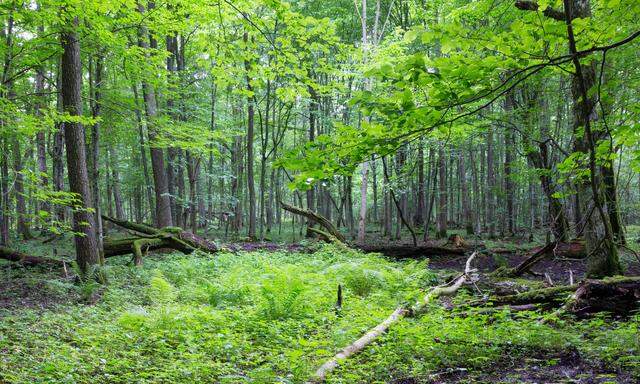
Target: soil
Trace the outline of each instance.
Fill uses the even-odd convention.
[[[555,285],[569,284],[570,270],[573,275],[574,283],[585,277],[587,267],[585,259],[560,259],[546,258],[537,263],[531,270],[542,276],[537,276],[527,273],[522,276],[522,278],[545,281],[544,273],[547,273]],[[509,267],[515,267],[527,258],[527,254],[502,253],[496,256],[483,255],[475,260],[474,266],[482,272],[491,272],[500,266],[505,264]],[[429,267],[438,270],[446,270],[459,271],[464,270],[465,263],[467,258],[466,256],[455,257],[445,256],[430,257]],[[636,276],[640,275],[640,263],[631,261],[627,263],[625,270],[625,275],[632,276]]]
[[[512,360],[507,359],[487,366],[480,370],[462,368],[451,368],[419,377],[403,377],[390,382],[390,384],[424,384],[475,383],[501,383],[524,384],[562,383],[585,384],[636,384],[636,380],[627,374],[609,369],[602,363],[585,361],[576,350],[569,350],[562,353],[543,353],[526,359]]]

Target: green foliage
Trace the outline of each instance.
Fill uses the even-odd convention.
[[[174,288],[171,283],[166,280],[164,276],[160,270],[155,270],[153,276],[150,281],[148,295],[150,300],[153,304],[160,305],[167,304],[173,302],[175,298],[175,292]]]
[[[289,318],[295,318],[304,317],[310,310],[305,300],[305,295],[309,289],[299,277],[294,273],[286,273],[294,271],[274,271],[276,272],[273,276],[266,279],[261,286],[261,296],[262,302],[260,307],[260,311],[266,320],[279,320]]]
[[[322,361],[386,317],[397,306],[422,294],[423,289],[438,282],[437,276],[422,262],[393,263],[375,255],[367,255],[324,244],[313,254],[292,252],[219,254],[215,257],[173,254],[146,259],[143,268],[132,267],[113,259],[110,283],[92,305],[80,305],[65,300],[47,309],[21,307],[0,313],[0,379],[12,383],[166,382],[179,383],[208,382],[232,383],[303,382]],[[637,331],[640,318],[634,317],[627,322],[617,322],[600,318],[578,323],[560,321],[553,326],[537,324],[540,315],[502,312],[491,316],[478,314],[461,317],[433,305],[424,315],[398,323],[377,343],[344,364],[329,379],[330,383],[379,382],[406,376],[425,377],[431,372],[449,367],[462,367],[471,371],[484,369],[487,362],[506,364],[532,356],[551,356],[575,347],[587,361],[631,372],[639,378]],[[76,285],[55,276],[47,275],[47,295],[77,295]],[[42,277],[25,275],[24,271],[0,269],[2,281],[10,274],[14,284],[42,281]],[[338,283],[345,285],[343,309],[339,318],[333,311]]]
[[[381,275],[376,271],[364,269],[355,269],[350,271],[345,277],[345,285],[357,295],[362,296],[367,296],[375,289],[380,288],[384,285],[384,281]]]

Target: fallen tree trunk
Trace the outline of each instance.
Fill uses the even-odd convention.
[[[474,303],[471,305],[482,305],[488,302],[498,305],[517,305],[551,303],[561,304],[567,302],[570,293],[575,292],[571,312],[579,313],[578,308],[591,308],[590,313],[606,311],[616,313],[615,306],[621,303],[628,303],[622,307],[628,308],[634,296],[637,307],[640,296],[640,276],[622,276],[598,280],[587,280],[575,285],[568,285],[539,289],[513,295],[498,296]],[[616,305],[617,299],[622,301]]]
[[[345,238],[333,224],[332,222],[325,217],[317,213],[310,210],[299,208],[285,203],[281,201],[280,203],[283,209],[297,215],[304,216],[312,222],[318,223],[320,225],[325,228],[328,233],[333,236],[340,241],[344,243],[347,242]]]
[[[145,224],[136,223],[124,220],[120,220],[102,215],[103,219],[111,222],[123,228],[128,229],[143,234],[155,236],[160,236],[166,238],[173,238],[179,240],[184,243],[193,248],[212,253],[219,251],[218,247],[214,242],[204,238],[199,237],[188,231],[184,231],[178,227],[166,227],[158,229]]]
[[[155,235],[150,236],[128,237],[115,239],[107,237],[104,242],[105,258],[134,253],[138,257],[137,251],[146,251],[162,249],[173,249],[189,255],[196,249],[189,245],[175,238],[169,236]]]
[[[159,229],[147,225],[116,219],[102,215],[103,219],[113,223],[123,228],[136,232],[137,236],[115,239],[109,238],[105,239],[104,245],[105,257],[110,257],[134,253],[136,265],[141,265],[143,252],[166,248],[174,249],[188,255],[197,249],[210,253],[214,253],[218,251],[216,244],[211,241],[196,236],[177,227],[167,227]]]
[[[514,268],[500,269],[495,271],[495,275],[499,276],[510,277],[518,277],[527,272],[536,264],[547,257],[554,254],[554,250],[558,244],[557,242],[552,242],[547,244],[543,247],[535,252],[530,256]]]
[[[419,246],[415,247],[411,246],[397,246],[393,245],[389,246],[377,245],[357,245],[356,247],[362,251],[372,253],[372,252],[384,254],[384,255],[397,258],[419,258],[433,256],[453,255],[456,256],[464,256],[467,250],[464,248],[455,248],[432,246]]]
[[[554,245],[554,247],[550,249],[546,249],[548,254],[552,254],[556,257],[568,258],[575,259],[581,259],[587,256],[586,250],[584,241],[578,239],[574,239],[569,242],[555,242],[549,243]],[[548,244],[543,247],[537,247],[530,250],[530,252],[539,252],[547,247],[549,244]]]
[[[567,311],[581,317],[600,312],[608,312],[623,316],[627,316],[634,310],[640,308],[640,277],[614,277],[609,279],[599,280],[587,280],[581,283],[566,307]]]
[[[63,261],[54,259],[38,257],[29,255],[21,252],[16,251],[6,247],[0,246],[0,259],[8,260],[9,261],[19,263],[26,266],[37,266],[35,265],[62,267],[63,265]]]
[[[478,253],[474,252],[467,260],[464,272],[447,284],[439,286],[433,288],[425,295],[423,299],[410,308],[403,306],[399,307],[389,315],[386,319],[350,345],[346,347],[332,358],[324,363],[315,373],[310,383],[320,383],[325,381],[327,375],[337,367],[340,362],[361,351],[368,345],[380,336],[394,324],[408,315],[422,312],[432,300],[442,296],[454,295],[458,290],[467,280],[471,279],[471,275],[474,271],[471,267],[471,263]]]
[[[498,296],[489,298],[488,301],[496,305],[516,305],[548,303],[561,303],[565,302],[569,294],[577,289],[577,285],[567,285],[565,286],[559,286],[534,290],[512,295]],[[476,304],[482,305],[488,302],[483,301]]]

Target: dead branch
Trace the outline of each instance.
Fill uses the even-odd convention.
[[[341,242],[345,243],[346,241],[345,237],[343,236],[333,224],[332,222],[325,217],[315,212],[310,210],[304,209],[290,205],[280,201],[280,203],[283,209],[297,215],[304,216],[312,222],[318,223],[320,225],[325,228],[328,233],[337,239]]]
[[[552,250],[556,247],[557,243],[556,242],[552,242],[547,244],[529,257],[523,261],[517,266],[513,268],[502,271],[496,274],[507,277],[516,277],[520,276],[531,269],[533,266],[550,255],[553,254]]]
[[[410,308],[403,306],[397,308],[383,321],[350,345],[346,347],[332,358],[324,363],[315,373],[310,382],[315,383],[324,382],[328,374],[338,366],[340,362],[361,351],[368,345],[380,336],[394,324],[410,314],[422,313],[431,301],[439,297],[444,296],[454,295],[463,284],[469,280],[473,279],[472,274],[476,271],[471,268],[471,264],[477,254],[475,251],[467,260],[466,264],[465,271],[449,283],[432,288],[420,301]]]

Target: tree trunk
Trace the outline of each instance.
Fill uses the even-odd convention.
[[[91,193],[93,198],[92,205],[94,209],[94,216],[96,239],[101,262],[104,262],[103,252],[103,230],[101,216],[99,184],[100,169],[99,162],[100,123],[97,121],[91,126],[91,139],[90,154],[88,161],[90,172],[90,183]],[[90,95],[92,95],[92,116],[96,119],[100,117],[101,107],[101,94],[103,70],[103,57],[99,55],[95,69],[95,76],[92,80],[91,64],[89,68],[90,74]],[[90,59],[90,65],[94,60]]]
[[[37,266],[46,265],[52,267],[59,267],[63,266],[62,260],[59,260],[47,258],[42,258],[25,254],[2,246],[0,246],[0,259],[6,260],[19,263],[25,266]]]
[[[250,94],[247,99],[248,106],[247,113],[247,135],[246,148],[247,154],[246,158],[247,170],[247,181],[249,205],[249,213],[248,238],[256,240],[256,198],[254,174],[254,117],[255,97],[253,94],[253,87],[251,83],[251,74],[252,66],[250,60],[246,59],[244,60],[246,84],[247,90]],[[248,45],[248,31],[243,34],[243,41]]]
[[[506,211],[507,231],[509,236],[513,236],[515,232],[514,203],[514,184],[512,178],[512,169],[514,160],[513,149],[515,143],[512,129],[506,128],[504,136],[505,150],[504,175],[504,184],[506,203]],[[504,111],[507,116],[511,116],[515,105],[515,96],[513,92],[508,92],[505,98]]]
[[[447,238],[447,184],[446,163],[445,152],[442,146],[439,150],[438,155],[439,193],[437,219],[437,238]]]
[[[9,149],[8,148],[7,139],[0,139],[0,143],[2,146],[2,154],[0,158],[0,245],[8,245],[10,237],[9,232],[10,221],[9,220],[9,205],[8,164]],[[0,120],[0,127],[4,129],[4,121]]]
[[[115,208],[115,214],[116,218],[120,220],[124,220],[125,216],[122,195],[120,185],[120,178],[118,168],[118,163],[117,152],[110,148],[109,148],[111,163],[111,180],[113,196]]]
[[[418,143],[418,150],[417,157],[418,165],[417,170],[418,174],[417,197],[416,213],[414,222],[416,226],[420,226],[424,223],[425,207],[425,191],[424,158],[424,143],[422,137]]]
[[[86,274],[92,265],[99,263],[99,257],[96,239],[94,216],[90,212],[92,199],[86,163],[84,127],[78,122],[66,122],[64,135],[65,141],[69,184],[71,192],[76,194],[78,201],[76,208],[73,213],[73,229],[75,233],[76,262],[82,273]],[[81,84],[82,80],[82,69],[80,55],[80,46],[76,32],[78,22],[77,18],[70,22],[69,29],[61,34],[61,44],[63,49],[61,70],[62,74],[61,83],[62,103],[64,111],[71,116],[82,116]]]
[[[171,211],[171,206],[168,188],[168,181],[164,161],[164,157],[162,149],[157,147],[154,141],[158,134],[156,125],[157,111],[157,102],[154,87],[146,81],[142,81],[144,99],[150,147],[152,168],[155,188],[156,214],[157,225],[160,227],[172,226],[173,223]],[[150,45],[147,39],[151,39],[151,45],[157,45],[154,39],[149,37],[148,31],[146,25],[141,25],[139,29],[139,46],[145,51],[145,55],[149,57],[148,52]],[[140,13],[145,13],[144,7],[138,2],[138,9]]]
[[[134,83],[132,86],[134,96],[135,108],[135,112],[138,130],[140,149],[140,161],[142,165],[144,180],[144,189],[146,193],[147,201],[150,209],[151,217],[151,221],[155,223],[157,222],[156,217],[156,209],[154,209],[153,190],[153,186],[150,180],[147,157],[147,151],[145,143],[144,124],[143,126],[142,114],[139,105],[138,86]]]
[[[341,234],[335,226],[326,217],[322,216],[317,213],[313,211],[303,209],[281,202],[280,203],[283,209],[297,215],[300,215],[308,219],[309,221],[314,222],[319,224],[326,229],[329,234],[333,236],[337,239],[342,242],[346,241],[345,237]]]
[[[22,172],[22,161],[21,146],[19,140],[15,137],[13,144],[13,163],[15,175],[14,188],[15,194],[17,221],[17,231],[19,236],[24,240],[29,240],[33,238],[30,228],[30,221],[27,213],[27,209],[25,201],[24,180],[24,176]]]
[[[46,143],[45,130],[41,129],[36,134],[37,160],[38,175],[40,182],[40,187],[44,190],[48,190],[48,186],[49,180],[47,170],[46,147]],[[42,118],[43,114],[42,110],[45,104],[44,95],[44,71],[41,65],[37,70],[35,80],[35,91],[38,99],[34,107],[36,118]],[[51,207],[49,202],[45,200],[39,202],[38,210],[50,214],[51,212]],[[38,28],[41,35],[43,32],[42,28]],[[50,218],[46,218],[47,222]]]
[[[309,127],[308,138],[309,142],[313,142],[315,140],[316,130],[316,123],[318,111],[318,96],[314,88],[309,85],[308,89],[310,93],[311,97],[309,104]],[[309,189],[306,191],[307,209],[312,211],[316,211],[315,196],[315,186],[311,185]],[[306,237],[310,237],[312,234],[311,232],[307,231]],[[307,228],[313,223],[311,221],[307,221]]]
[[[459,179],[458,181],[461,188],[461,198],[462,208],[466,232],[468,235],[472,235],[474,232],[472,213],[470,207],[470,203],[469,194],[466,176],[466,172],[464,151],[462,149],[459,151],[458,166],[458,175]]]
[[[487,133],[487,165],[486,169],[487,179],[487,192],[486,196],[487,200],[487,220],[489,236],[491,238],[496,238],[496,222],[498,218],[496,215],[496,192],[497,194],[496,185],[496,181],[494,165],[494,150],[493,131],[490,126]]]
[[[588,154],[590,171],[588,183],[579,183],[578,188],[578,195],[583,202],[588,201],[593,202],[597,214],[600,218],[604,233],[602,239],[598,240],[597,227],[592,215],[585,216],[585,227],[584,232],[587,243],[587,251],[591,256],[589,261],[588,276],[595,277],[610,276],[622,273],[617,247],[610,218],[605,212],[601,182],[602,175],[597,168],[596,152],[598,143],[601,139],[601,133],[592,131],[591,123],[595,115],[594,111],[596,103],[593,95],[589,97],[589,93],[596,81],[595,61],[583,66],[576,54],[577,50],[572,23],[573,18],[585,18],[591,16],[589,0],[564,0],[565,13],[570,52],[573,56],[575,71],[572,81],[573,112],[574,118],[575,150]],[[589,185],[591,189],[591,196],[587,198]]]

